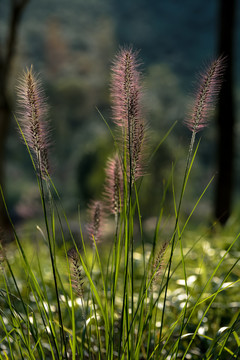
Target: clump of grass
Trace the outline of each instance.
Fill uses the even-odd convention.
[[[179,201],[172,184],[174,205],[175,223],[167,239],[161,239],[161,229],[164,210],[164,198],[159,200],[161,207],[155,229],[153,243],[145,243],[139,197],[146,159],[146,123],[144,119],[141,102],[142,90],[138,54],[130,48],[122,48],[116,56],[112,70],[111,90],[113,105],[113,118],[118,129],[117,133],[112,132],[115,145],[115,156],[107,161],[105,187],[102,200],[93,201],[90,205],[90,220],[87,227],[88,237],[84,238],[79,215],[79,239],[73,236],[66,215],[55,199],[60,198],[49,174],[48,155],[48,131],[45,127],[46,105],[38,79],[31,68],[25,72],[19,86],[19,102],[21,109],[18,125],[31,157],[37,178],[43,210],[44,226],[37,226],[41,251],[47,247],[49,257],[35,251],[35,261],[31,261],[24,239],[20,239],[14,227],[15,238],[22,270],[21,279],[15,274],[14,265],[0,248],[1,277],[0,304],[1,337],[0,344],[2,359],[179,359],[238,358],[240,352],[238,330],[240,315],[239,311],[232,316],[227,327],[222,331],[220,323],[213,336],[203,333],[201,327],[214,305],[216,298],[221,296],[229,286],[235,287],[240,281],[234,277],[239,257],[231,257],[231,250],[239,238],[239,234],[231,241],[208,273],[201,275],[201,251],[201,238],[191,241],[191,246],[186,250],[183,243],[186,239],[186,227],[207,187],[196,202],[187,220],[182,224],[180,218],[182,203],[199,144],[195,146],[196,133],[206,125],[208,113],[219,93],[225,62],[222,57],[213,62],[202,76],[191,116],[185,121],[192,133]],[[115,226],[110,243],[106,242],[102,219],[108,214],[115,217]],[[59,250],[56,245],[56,225],[62,238],[62,246]],[[71,243],[65,241],[63,220],[68,227]],[[218,285],[213,287],[214,278],[220,273]],[[163,192],[173,183],[170,177]],[[222,271],[223,262],[227,263],[227,271]],[[197,255],[190,269],[191,257]],[[206,249],[205,256],[210,256],[210,251]],[[194,269],[194,274],[187,275]]]

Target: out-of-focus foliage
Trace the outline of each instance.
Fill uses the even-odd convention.
[[[75,210],[79,201],[88,199],[86,187],[82,188],[83,182],[79,181],[79,173],[81,166],[97,148],[96,141],[104,142],[109,133],[96,108],[98,108],[112,127],[109,87],[111,61],[119,45],[132,44],[135,49],[139,49],[142,60],[143,79],[145,88],[145,100],[144,109],[150,130],[149,137],[149,154],[175,121],[179,121],[175,129],[170,135],[150,164],[147,170],[152,176],[144,180],[143,194],[149,193],[150,198],[156,198],[164,190],[162,185],[170,175],[172,164],[176,163],[178,156],[188,147],[188,132],[182,124],[190,98],[186,95],[192,92],[191,85],[195,72],[203,62],[214,54],[216,46],[217,0],[213,0],[207,5],[200,0],[194,2],[187,0],[183,3],[164,1],[158,2],[136,1],[125,1],[93,0],[86,2],[82,0],[60,0],[44,1],[31,0],[23,16],[12,82],[9,86],[14,103],[14,97],[17,74],[32,63],[36,71],[41,73],[48,98],[52,128],[52,141],[51,160],[54,177],[60,191],[64,189],[63,202],[67,201],[69,208]],[[20,200],[22,190],[28,189],[32,181],[30,160],[25,156],[25,148],[18,142],[15,122],[13,121],[11,134],[7,146],[8,205],[13,208]],[[197,188],[204,187],[206,178],[210,178],[214,172],[215,131],[212,123],[204,135],[199,154],[199,161],[195,172],[205,173],[204,178],[200,176]],[[6,34],[9,4],[6,0],[0,3],[0,38]],[[98,178],[97,171],[80,176],[100,189],[103,177]],[[151,202],[145,194],[142,199],[143,203],[143,211],[148,209]],[[17,189],[14,182],[16,175],[22,188]],[[182,163],[175,170],[176,178]],[[102,160],[97,167],[104,165]],[[99,157],[91,155],[95,160]],[[94,178],[90,179],[92,173]]]

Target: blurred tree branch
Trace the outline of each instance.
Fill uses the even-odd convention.
[[[8,20],[7,29],[7,36],[6,34],[5,44],[0,44],[0,183],[4,191],[5,185],[4,166],[5,150],[5,146],[8,133],[10,125],[11,115],[11,108],[8,93],[8,88],[9,78],[11,74],[12,63],[14,58],[17,40],[17,36],[20,22],[22,14],[29,0],[10,0],[10,15]],[[8,221],[6,213],[4,207],[2,199],[0,197],[0,228],[7,229],[8,225]]]

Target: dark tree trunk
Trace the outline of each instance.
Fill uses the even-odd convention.
[[[234,126],[235,120],[233,94],[233,50],[236,4],[235,0],[220,0],[219,25],[219,45],[218,50],[219,54],[227,56],[227,66],[224,77],[224,81],[222,87],[219,98],[217,119],[218,129],[218,170],[216,194],[215,207],[215,215],[221,224],[225,224],[231,214],[232,206],[233,179],[234,142]]]
[[[17,38],[17,33],[21,16],[24,9],[26,5],[29,0],[11,0],[9,6],[11,7],[8,28],[8,35],[6,41],[6,46],[0,45],[0,184],[5,196],[5,174],[4,170],[5,150],[5,146],[7,138],[10,125],[11,115],[11,111],[8,96],[8,83],[11,70],[12,61],[15,53],[16,42]],[[9,223],[3,200],[0,193],[0,230],[6,234],[10,228],[10,223]]]

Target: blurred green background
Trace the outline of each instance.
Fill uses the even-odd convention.
[[[40,73],[50,106],[51,136],[52,143],[50,157],[53,179],[58,189],[65,207],[69,214],[75,214],[79,203],[83,210],[91,199],[99,198],[103,189],[106,158],[114,151],[112,137],[97,110],[98,108],[113,129],[109,88],[111,63],[120,46],[131,44],[134,49],[140,50],[144,85],[144,110],[149,128],[149,150],[150,154],[176,120],[177,124],[148,167],[146,176],[142,185],[141,203],[143,216],[152,216],[157,214],[163,191],[163,185],[168,179],[171,173],[172,165],[176,163],[174,178],[176,182],[183,175],[190,134],[183,124],[194,94],[194,82],[196,74],[207,61],[215,57],[217,48],[218,16],[219,1],[215,0],[203,1],[179,0],[121,0],[50,0],[30,0],[24,11],[19,28],[16,52],[9,87],[13,109],[15,105],[15,88],[18,77],[22,70],[33,64],[35,71]],[[38,214],[38,198],[35,180],[26,150],[19,138],[15,121],[12,119],[11,130],[7,142],[6,155],[7,201],[14,219],[27,218]],[[213,120],[201,135],[202,139],[199,153],[193,169],[193,176],[186,196],[185,209],[188,212],[216,170],[216,133],[215,124]],[[197,221],[211,217],[214,194],[214,182],[199,207],[196,217]],[[10,4],[10,0],[1,0],[0,5],[0,37],[1,45],[5,41]],[[239,102],[239,49],[240,21],[237,21],[237,34],[235,46],[235,94],[236,106]],[[238,146],[235,164],[237,169],[235,180],[236,194],[238,194],[239,172],[240,163],[239,158],[240,150]],[[166,207],[172,208],[171,188],[167,198]],[[236,17],[240,19],[240,9],[238,5]],[[239,121],[235,133],[239,139]],[[236,195],[234,206],[238,206],[238,199]]]

